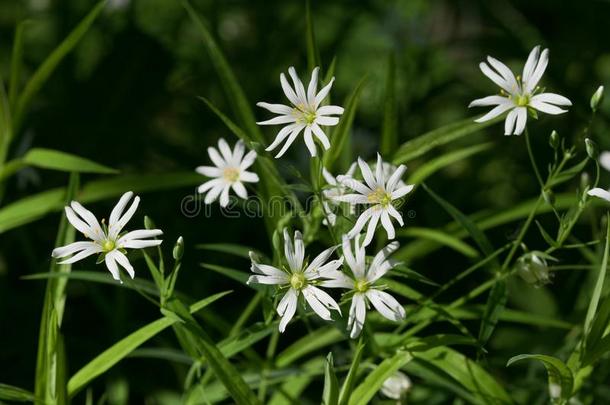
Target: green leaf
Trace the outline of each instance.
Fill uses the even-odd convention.
[[[34,394],[24,389],[17,387],[5,384],[0,383],[0,400],[12,401],[27,402],[34,402],[35,398]]]
[[[60,329],[65,305],[66,295],[67,278],[48,279],[44,299],[39,333],[35,381],[35,395],[45,403],[53,403],[65,401],[66,396],[65,375],[65,359],[63,349],[63,344]],[[73,242],[75,237],[75,229],[68,222],[65,216],[61,216],[55,247],[65,246]],[[71,200],[77,192],[79,184],[78,174],[71,174],[69,184],[63,200],[67,202]],[[71,270],[71,264],[59,264],[57,260],[52,260],[48,274],[68,274]]]
[[[454,163],[461,161],[473,155],[489,149],[492,145],[492,143],[484,143],[452,151],[437,158],[433,159],[418,167],[409,177],[407,183],[410,184],[419,184],[435,173]]]
[[[354,384],[357,377],[363,350],[364,348],[364,344],[359,343],[357,347],[353,356],[352,362],[348,371],[345,381],[344,381],[339,394],[339,405],[346,405],[348,402],[351,396]]]
[[[17,132],[31,100],[49,78],[59,64],[64,58],[77,44],[85,34],[104,8],[106,1],[104,0],[99,2],[50,55],[45,60],[35,72],[27,83],[23,91],[18,99],[14,117],[14,124],[15,132]]]
[[[230,66],[214,39],[200,17],[187,0],[182,0],[182,4],[196,27],[201,37],[212,62],[235,114],[239,117],[239,121],[251,138],[256,141],[264,144],[265,140],[257,124],[249,103]]]
[[[400,236],[419,238],[431,240],[448,247],[470,258],[475,258],[479,256],[479,252],[468,244],[453,236],[445,232],[436,229],[415,227],[410,227],[397,231]]]
[[[239,257],[246,259],[249,259],[249,252],[253,251],[259,256],[262,254],[253,248],[241,245],[224,243],[214,243],[212,244],[200,244],[195,246],[196,249],[199,249],[227,253]]]
[[[286,377],[283,383],[275,392],[268,402],[268,405],[275,405],[298,404],[302,393],[312,381],[313,377],[323,369],[325,364],[325,359],[321,357],[315,357],[305,362],[297,369],[297,373],[295,375]]]
[[[338,405],[338,396],[339,390],[337,377],[334,370],[334,365],[332,352],[327,355],[326,361],[324,379],[324,384],[322,402],[323,405]]]
[[[345,109],[338,124],[332,134],[331,145],[330,149],[325,152],[323,157],[324,167],[331,171],[336,160],[338,160],[347,141],[358,106],[360,95],[366,81],[366,75],[357,84],[353,91],[347,98],[343,104]]]
[[[397,112],[398,108],[396,94],[396,64],[394,52],[390,51],[388,57],[385,86],[383,119],[380,143],[380,151],[383,156],[391,156],[396,150],[398,142],[398,121]]]
[[[547,370],[548,376],[549,391],[552,399],[556,404],[566,404],[572,394],[574,379],[572,372],[561,360],[551,356],[536,354],[523,354],[521,355],[515,356],[508,360],[507,367],[510,366],[516,362],[525,359],[533,359],[541,361]],[[559,392],[557,392],[557,388],[559,388]]]
[[[71,172],[108,174],[119,173],[116,170],[81,157],[63,152],[49,149],[39,148],[33,148],[28,151],[22,159],[25,164],[36,167],[47,169]]]
[[[120,196],[127,190],[138,193],[178,188],[200,184],[203,180],[202,176],[192,172],[178,172],[176,173],[162,173],[154,174],[121,176],[106,180],[98,180],[87,183],[81,190],[77,197],[80,203],[85,204]],[[66,188],[56,188],[23,198],[0,209],[0,233],[31,222],[51,212],[62,210],[65,204],[64,197]]]
[[[498,280],[494,285],[490,292],[481,321],[478,338],[481,345],[485,345],[491,336],[500,318],[501,313],[503,312],[507,299],[507,292],[505,280]]]
[[[292,364],[297,360],[310,353],[337,342],[344,340],[345,338],[344,334],[334,327],[329,326],[327,327],[323,327],[306,335],[292,344],[279,354],[277,355],[275,363],[277,368],[282,368]]]
[[[603,257],[597,280],[590,300],[584,324],[583,335],[583,341],[586,341],[588,335],[591,330],[591,325],[596,314],[603,288],[608,264],[608,260],[610,248],[610,212],[607,216],[606,238]]]
[[[128,355],[134,350],[147,341],[176,322],[176,317],[163,317],[146,325],[133,332],[107,349],[88,363],[73,375],[68,382],[68,394],[71,398],[94,379],[108,370]],[[202,309],[230,293],[232,291],[225,291],[211,296],[201,300],[191,305],[189,309],[189,313],[194,313]]]
[[[321,68],[321,61],[315,38],[315,34],[312,15],[311,10],[311,0],[306,0],[306,8],[305,12],[306,22],[306,42],[307,56],[308,68],[311,73],[316,66]]]
[[[11,64],[9,88],[9,101],[11,109],[15,108],[18,93],[18,89],[22,64],[23,46],[23,33],[25,28],[30,22],[26,20],[21,22],[16,26],[12,52],[11,57]]]
[[[393,164],[400,164],[416,158],[439,146],[452,142],[466,136],[477,132],[503,119],[503,117],[499,117],[482,123],[477,123],[471,118],[444,126],[428,132],[402,144],[394,155],[393,160]]]
[[[382,361],[354,390],[349,401],[349,405],[365,405],[369,404],[371,400],[386,380],[407,363],[412,360],[413,356],[409,352],[403,351],[398,351],[393,356]]]

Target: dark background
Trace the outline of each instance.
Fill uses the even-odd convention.
[[[354,156],[375,157],[382,119],[384,81],[389,54],[395,54],[397,65],[400,142],[459,119],[483,112],[467,110],[469,101],[498,91],[480,72],[477,65],[489,53],[520,71],[531,48],[538,44],[550,48],[550,65],[542,81],[548,90],[567,96],[574,104],[569,113],[556,117],[543,116],[529,128],[541,163],[551,158],[548,136],[554,128],[583,154],[582,129],[589,116],[589,98],[599,84],[610,84],[610,48],[608,44],[610,3],[606,1],[360,1],[311,1],[317,40],[324,67],[336,56],[334,102],[341,103],[364,74],[369,74],[353,127]],[[21,132],[8,157],[17,157],[32,147],[46,147],[73,153],[119,169],[125,174],[188,171],[209,161],[205,149],[221,136],[236,141],[219,120],[195,96],[204,95],[228,114],[231,110],[196,29],[177,0],[129,0],[117,2],[99,18],[72,54],[66,58],[35,100]],[[308,80],[305,41],[304,1],[195,1],[191,2],[209,25],[243,87],[260,121],[270,114],[253,106],[259,100],[283,102],[278,74],[293,65],[304,80]],[[60,215],[54,214],[0,236],[0,381],[32,389],[39,322],[45,282],[20,280],[23,275],[47,271]],[[211,217],[188,218],[180,213],[180,201],[195,190],[185,188],[145,194],[130,227],[139,227],[146,212],[166,234],[164,248],[169,253],[174,239],[183,234],[188,246],[178,288],[196,299],[230,288],[240,293],[213,307],[219,317],[229,322],[238,316],[251,291],[197,266],[202,260],[248,271],[248,261],[194,249],[195,243],[230,242],[270,251],[261,219],[223,218],[214,204]],[[502,209],[536,196],[537,188],[521,137],[504,137],[502,125],[495,125],[476,136],[496,143],[491,150],[448,168],[427,181],[429,186],[466,213]],[[158,317],[158,312],[134,292],[115,287],[76,281],[70,283],[63,327],[71,370],[75,371],[100,351],[139,326]],[[27,78],[95,3],[83,0],[0,0],[0,73],[7,79],[15,25],[24,18],[33,20],[26,31],[23,76]],[[123,362],[93,384],[97,396],[106,387],[119,399],[127,381],[132,399],[156,396],[163,390],[180,390],[180,373],[167,362],[151,359],[133,359]],[[498,330],[495,356],[488,360],[510,381],[518,378],[519,370],[504,370],[503,364],[523,339],[529,347],[562,339],[562,334],[537,333],[533,328],[518,333],[508,328]],[[10,180],[3,204],[67,183],[67,174],[26,168]],[[548,290],[556,308],[541,308],[569,320],[578,305],[575,287],[582,278],[579,274],[559,274]],[[415,269],[440,283],[466,267],[469,262],[450,251],[440,251],[412,264]],[[409,203],[416,216],[406,224],[436,228],[451,220],[425,193],[419,192]],[[610,148],[608,134],[608,103],[603,105],[591,135],[603,148]],[[285,158],[307,174],[308,157],[302,142],[296,142]],[[513,224],[489,232],[497,247],[505,244],[518,227]],[[107,216],[116,201],[105,201],[89,206],[100,217]],[[107,271],[89,259],[75,265],[73,269]],[[156,338],[153,345],[176,347],[171,333]],[[134,260],[138,277],[150,278],[142,260]],[[289,331],[279,346],[287,345],[298,333]],[[508,349],[503,346],[503,333],[510,335]],[[276,129],[263,128],[270,141]],[[426,160],[421,158],[408,164],[412,169]],[[83,182],[100,177],[83,175]],[[545,247],[534,238],[532,246]]]

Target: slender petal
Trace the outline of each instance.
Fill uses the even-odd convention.
[[[369,289],[366,294],[366,296],[381,315],[390,320],[397,321],[404,319],[405,315],[405,310],[398,302],[396,299],[386,292],[375,289]]]
[[[264,102],[258,102],[256,105],[260,107],[264,108],[273,113],[281,115],[288,115],[292,113],[293,107],[281,104],[272,104]]]
[[[511,135],[513,132],[514,127],[517,116],[517,113],[514,108],[507,116],[505,122],[505,135]]]
[[[486,114],[479,118],[474,121],[480,123],[488,121],[497,117],[514,107],[514,104],[507,99],[505,100],[507,101],[495,107]]]
[[[281,316],[281,320],[279,324],[279,331],[283,333],[287,325],[293,317],[295,313],[298,299],[298,292],[290,287],[279,303],[277,309],[277,313]]]
[[[593,188],[587,192],[588,195],[598,197],[610,202],[610,192],[606,190],[599,188]]]
[[[359,336],[363,328],[366,316],[366,305],[364,295],[357,293],[354,294],[350,308],[347,327],[350,332],[350,338],[354,339]]]

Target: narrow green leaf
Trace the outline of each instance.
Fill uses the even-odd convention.
[[[591,325],[596,313],[603,288],[607,269],[610,246],[610,212],[607,216],[606,238],[603,257],[597,280],[590,300],[584,324],[583,335],[583,341],[586,342],[588,334],[591,330]]]
[[[478,339],[481,345],[485,345],[491,336],[500,318],[500,316],[504,309],[507,299],[507,292],[505,280],[498,280],[494,285],[490,292],[480,325]]]
[[[202,176],[193,172],[179,172],[177,173],[167,173],[121,176],[110,179],[93,181],[86,184],[81,190],[78,196],[78,202],[85,204],[119,196],[128,190],[138,193],[150,191],[157,191],[199,185],[203,180]],[[8,205],[0,209],[0,233],[31,222],[51,212],[63,210],[64,204],[65,188],[56,188],[29,196]]]
[[[324,167],[331,171],[335,162],[339,157],[349,137],[349,135],[358,106],[360,95],[366,81],[366,75],[357,84],[352,92],[343,103],[345,110],[343,114],[340,118],[340,122],[335,128],[332,134],[331,145],[330,149],[325,152],[323,157]]]
[[[128,355],[138,347],[162,331],[176,322],[176,318],[163,317],[144,326],[133,332],[107,349],[84,366],[72,376],[68,382],[68,394],[71,398],[94,379],[108,370]],[[211,296],[201,300],[191,305],[189,309],[189,313],[194,313],[202,309],[230,293],[232,291],[225,291]]]
[[[15,133],[19,128],[25,113],[33,96],[38,92],[67,54],[72,51],[76,45],[85,34],[104,8],[106,1],[102,0],[96,5],[62,42],[46,59],[35,72],[27,83],[23,91],[18,98],[14,118],[14,123]]]
[[[341,388],[339,395],[339,405],[346,405],[348,402],[351,396],[354,384],[357,377],[363,350],[364,348],[364,344],[359,343],[356,349],[349,369],[345,380]]]
[[[403,351],[398,351],[393,356],[382,361],[354,390],[349,401],[349,405],[364,405],[369,404],[371,400],[386,380],[407,363],[412,360],[413,356],[409,352]]]
[[[30,22],[26,20],[21,22],[16,26],[11,57],[10,82],[9,83],[9,104],[11,109],[15,108],[16,101],[17,99],[20,76],[22,66],[23,46],[23,33],[25,28]]]
[[[397,112],[398,108],[396,94],[396,62],[394,53],[392,50],[388,56],[385,87],[383,120],[380,144],[380,151],[383,156],[391,156],[396,150],[398,143],[398,116]]]
[[[334,370],[334,365],[332,352],[327,355],[326,361],[324,379],[324,384],[322,400],[322,405],[338,405],[338,396],[339,390],[337,377]]]
[[[249,103],[230,66],[211,34],[200,17],[187,0],[182,0],[182,4],[196,27],[202,39],[208,53],[225,91],[234,112],[239,118],[241,124],[252,139],[263,144],[266,143],[263,135],[258,127]]]
[[[319,51],[316,43],[315,34],[311,9],[311,0],[306,0],[306,10],[305,14],[306,20],[306,40],[307,56],[308,68],[311,73],[316,66],[321,68],[321,61]]]
[[[482,123],[477,123],[471,118],[444,126],[428,132],[402,144],[394,155],[393,160],[393,164],[400,164],[416,158],[439,146],[452,142],[466,136],[477,132],[503,119],[503,117],[499,117]]]
[[[119,171],[81,157],[63,152],[49,149],[39,148],[33,148],[28,151],[22,159],[25,164],[36,167],[47,169],[71,172],[109,174],[117,173]]]
[[[17,387],[5,384],[0,383],[0,400],[12,401],[27,402],[34,402],[35,398],[34,394],[24,389]]]
[[[572,395],[572,391],[574,382],[574,378],[571,370],[560,360],[551,356],[536,354],[524,354],[515,356],[508,360],[507,367],[510,366],[516,362],[525,359],[533,359],[541,361],[547,370],[548,376],[549,392],[554,403],[561,404],[566,404],[569,399]]]
[[[428,228],[413,227],[409,227],[398,231],[398,234],[402,236],[426,239],[431,240],[448,247],[470,258],[475,258],[479,256],[479,252],[468,244],[449,234],[440,230]]]
[[[345,339],[346,338],[343,333],[334,327],[328,326],[316,330],[299,339],[292,344],[279,354],[277,356],[275,361],[277,368],[282,368],[292,364],[297,360],[310,353]]]
[[[407,183],[410,184],[419,184],[435,173],[455,163],[463,160],[469,157],[489,149],[492,145],[492,143],[484,143],[452,151],[448,153],[431,160],[420,166],[409,176]]]
[[[241,245],[232,244],[224,243],[214,243],[212,244],[200,244],[195,246],[196,249],[199,249],[227,253],[242,258],[249,259],[249,252],[253,251],[259,256],[262,254],[253,248]]]

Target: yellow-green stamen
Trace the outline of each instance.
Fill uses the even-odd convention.
[[[530,99],[529,95],[522,94],[524,95],[518,95],[515,101],[517,106],[524,107],[522,106],[527,106],[529,103]]]
[[[368,201],[372,204],[379,204],[385,207],[391,204],[392,199],[390,194],[386,192],[386,190],[381,187],[379,187],[367,196]]]
[[[236,182],[239,178],[239,170],[235,168],[229,167],[230,168],[225,168],[223,171],[223,178],[229,182]]]
[[[115,249],[116,245],[114,241],[109,239],[108,239],[104,241],[102,245],[102,248],[104,252],[109,252]]]
[[[299,272],[294,272],[296,273],[293,273],[290,279],[290,284],[293,289],[298,290],[302,289],[306,284],[307,281],[303,273]]]
[[[362,293],[366,292],[369,288],[369,284],[366,279],[358,279],[355,283],[354,287],[356,291]]]

